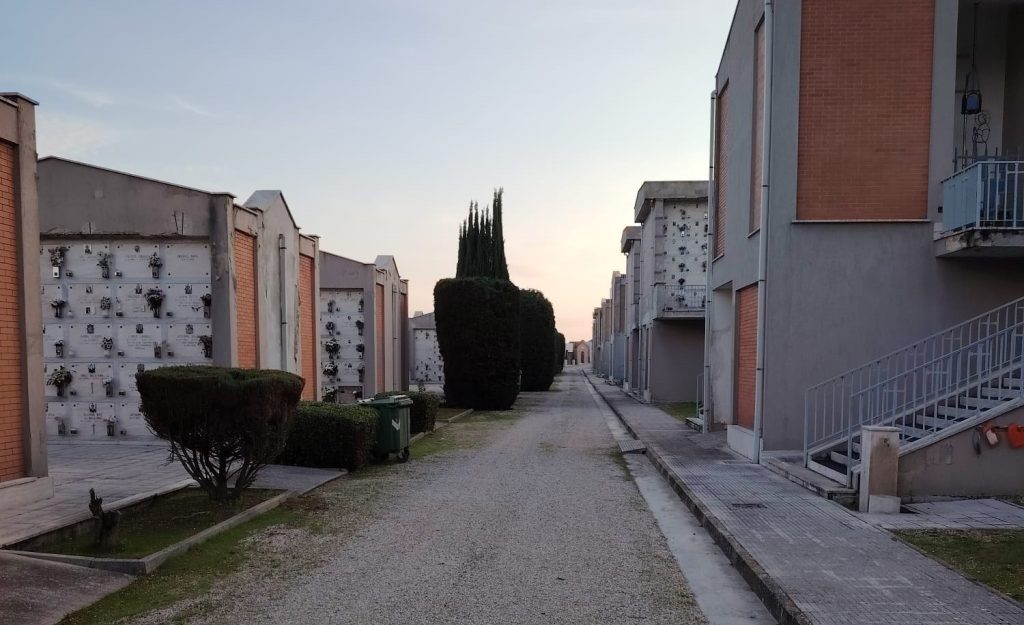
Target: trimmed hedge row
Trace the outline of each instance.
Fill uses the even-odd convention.
[[[548,391],[553,382],[556,371],[552,351],[555,340],[555,324],[553,308],[549,300],[539,290],[525,289],[520,292],[520,347],[522,375],[520,388],[524,391]]]
[[[362,406],[319,402],[300,402],[297,413],[285,447],[276,462],[289,465],[328,468],[345,468],[351,472],[368,465],[376,440],[377,414],[374,409]]]
[[[404,395],[412,399],[413,404],[410,408],[410,430],[412,434],[433,431],[434,429],[442,398],[438,395],[430,392],[410,391],[392,391],[375,394],[375,399],[400,395]]]
[[[455,278],[439,280],[434,289],[435,317],[438,341],[445,371],[445,397],[448,404],[474,409],[507,410],[514,403],[519,391],[520,348],[519,309],[520,294],[518,288],[509,281],[489,278]]]

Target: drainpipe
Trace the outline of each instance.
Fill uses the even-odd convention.
[[[710,357],[712,334],[712,264],[714,252],[713,246],[715,234],[714,221],[714,215],[716,211],[715,184],[715,165],[717,138],[716,112],[717,98],[717,89],[713,89],[710,95],[711,124],[710,143],[708,203],[708,217],[707,221],[708,231],[708,256],[706,274],[705,334],[704,349],[704,379],[702,403],[704,412],[702,422],[702,434],[710,432],[710,423],[712,418],[710,385],[711,379],[711,361]]]
[[[756,361],[754,430],[754,442],[753,459],[755,463],[760,463],[763,429],[764,393],[765,331],[765,311],[768,252],[770,193],[770,170],[773,52],[773,0],[765,0],[765,59],[764,110],[762,127],[763,139],[762,143],[761,202],[759,229],[759,250],[757,310]]]
[[[280,323],[280,348],[281,370],[288,371],[287,352],[287,330],[288,322],[287,318],[286,293],[286,273],[285,269],[286,255],[286,249],[285,238],[283,234],[279,234],[278,239],[279,273],[279,301]]]

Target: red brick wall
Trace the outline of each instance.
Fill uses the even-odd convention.
[[[737,424],[752,429],[754,425],[756,370],[756,357],[758,288],[756,284],[740,290],[736,292],[736,344],[735,407]]]
[[[258,352],[258,325],[259,313],[258,306],[256,238],[248,233],[236,230],[233,239],[234,251],[236,310],[236,328],[238,359],[238,366],[244,368],[257,368],[259,363]]]
[[[315,364],[318,347],[316,337],[315,300],[314,261],[311,257],[300,255],[299,288],[300,336],[302,359],[301,364],[302,376],[306,381],[301,398],[308,400],[314,400],[318,378]]]
[[[755,70],[754,81],[754,102],[752,134],[751,201],[749,231],[753,232],[759,228],[761,211],[762,195],[762,155],[764,143],[763,127],[764,123],[765,60],[765,42],[763,20],[756,28],[754,36],[754,66]]]
[[[832,0],[802,0],[800,68],[797,218],[807,220],[921,219],[927,217],[928,155],[929,149],[934,0],[859,0],[855,2],[836,2]]]
[[[23,332],[21,322],[22,299],[20,289],[20,269],[18,259],[18,230],[19,226],[15,198],[16,151],[13,146],[0,142],[0,482],[25,477],[24,438],[24,413],[25,405],[23,371]]]
[[[728,147],[728,109],[727,88],[723,88],[717,96],[716,111],[715,179],[715,204],[714,227],[713,258],[723,254],[725,250],[725,231],[727,204],[727,161],[726,154]]]

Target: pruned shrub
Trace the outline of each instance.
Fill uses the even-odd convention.
[[[276,461],[281,464],[325,468],[344,468],[350,471],[355,471],[367,465],[376,440],[377,412],[370,407],[320,402],[300,402],[295,419],[288,436],[286,446]]]
[[[448,404],[475,409],[505,410],[511,407],[518,394],[519,354],[519,289],[509,281],[487,278],[456,278],[439,280],[434,289],[435,317],[439,347],[445,368],[444,395]]]
[[[566,354],[566,340],[564,334],[556,331],[555,338],[555,369],[556,373],[561,373],[564,369]]]
[[[169,442],[171,456],[181,462],[188,473],[215,501],[234,500],[254,482],[260,469],[274,459],[284,447],[304,383],[301,377],[283,371],[241,369],[207,366],[172,366],[137,373],[137,387],[142,399],[141,409],[150,428],[157,436]],[[229,487],[229,476],[235,481]]]
[[[553,308],[551,304],[541,292],[533,289],[525,289],[520,292],[520,346],[522,375],[520,388],[524,391],[547,391],[553,382],[555,371],[555,365],[552,353],[555,337],[555,324]]]
[[[413,404],[410,408],[410,430],[412,434],[433,431],[435,427],[436,419],[442,399],[438,394],[418,391],[391,391],[376,394],[375,398],[382,398],[391,396],[404,395],[412,399]]]

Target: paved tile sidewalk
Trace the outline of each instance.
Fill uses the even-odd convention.
[[[89,517],[88,506],[89,489],[94,488],[98,496],[103,498],[105,507],[115,506],[120,501],[144,494],[178,487],[190,478],[178,462],[167,463],[168,453],[166,444],[158,442],[100,443],[66,443],[51,441],[49,447],[50,474],[54,481],[54,497],[24,505],[0,510],[0,546],[16,543],[42,533]],[[339,471],[271,465],[264,468],[254,487],[288,490],[304,493],[339,475]]]
[[[750,464],[723,448],[721,436],[698,434],[659,409],[639,403],[595,378],[591,378],[597,391],[647,446],[649,455],[682,484],[678,487],[722,547],[731,555],[748,580],[782,622],[861,625],[905,624],[956,625],[1019,625],[1024,622],[1024,607],[967,579],[895,539],[891,534],[759,465]]]
[[[994,499],[976,499],[953,501],[911,504],[904,507],[914,510],[915,514],[905,514],[891,515],[854,513],[859,517],[875,525],[888,529],[910,530],[929,529],[964,530],[987,529],[1024,529],[1024,507]]]

